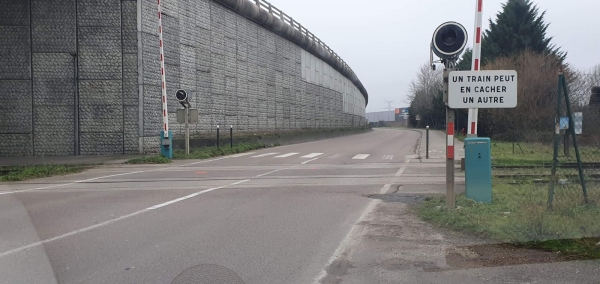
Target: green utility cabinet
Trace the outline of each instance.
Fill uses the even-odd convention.
[[[465,185],[466,197],[478,202],[490,203],[492,200],[492,186],[491,163],[491,144],[489,138],[466,138],[464,142],[465,146]]]

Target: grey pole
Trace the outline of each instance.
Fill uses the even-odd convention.
[[[219,148],[219,139],[220,141],[219,136],[219,125],[217,125],[217,143],[216,145],[218,150]]]
[[[78,84],[78,75],[77,71],[78,59],[78,53],[69,53],[73,57],[73,61],[74,91],[74,155],[77,156],[80,154],[79,139],[79,107]]]
[[[233,127],[234,126],[230,125],[230,148],[233,148]]]
[[[455,200],[454,189],[455,185],[454,160],[454,156],[451,157],[447,155],[446,160],[446,205],[448,209],[453,209],[455,205]],[[456,70],[454,67],[454,62],[449,62],[449,60],[444,60],[445,68],[443,74],[443,79],[444,99],[447,104],[448,98],[448,83],[449,73]],[[448,126],[454,122],[455,118],[455,110],[447,106],[446,109],[446,133],[448,136],[450,129]],[[454,131],[454,126],[451,130]],[[448,146],[446,150],[448,153]]]
[[[429,126],[426,126],[426,159],[429,159]]]
[[[189,133],[189,105],[185,107],[185,147],[186,155],[189,155],[190,151],[189,138],[190,140]]]

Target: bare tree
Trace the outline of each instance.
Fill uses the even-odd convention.
[[[442,88],[442,72],[432,70],[428,62],[421,65],[415,77],[411,82],[409,88],[409,93],[408,98],[411,108],[410,112],[412,116],[419,114],[422,116],[426,116],[436,111],[434,101],[439,92]]]
[[[483,67],[488,70],[516,70],[519,76],[518,93],[518,104],[516,108],[510,109],[481,109],[479,123],[487,135],[504,140],[546,140],[545,134],[551,131],[553,127],[556,107],[558,75],[561,65],[555,57],[526,51],[518,56],[499,58]]]
[[[600,63],[589,70],[585,71],[581,70],[574,72],[573,78],[571,78],[569,82],[570,96],[573,105],[575,106],[582,107],[590,103],[590,97],[592,88],[596,86],[600,86]]]

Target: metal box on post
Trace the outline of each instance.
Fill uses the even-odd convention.
[[[491,163],[491,144],[489,138],[466,138],[464,142],[465,146],[465,185],[466,197],[478,202],[490,203],[492,200],[492,186]]]
[[[161,129],[160,134],[160,149],[161,155],[167,158],[171,159],[173,150],[172,147],[172,131],[168,130],[168,137],[165,137],[165,131]]]

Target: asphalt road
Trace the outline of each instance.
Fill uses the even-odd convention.
[[[340,250],[356,222],[374,200],[368,195],[387,192],[405,174],[407,183],[420,175],[418,169],[422,168],[438,174],[439,183],[443,184],[443,169],[427,164],[411,164],[420,133],[414,131],[377,129],[372,132],[326,140],[265,149],[216,159],[179,161],[170,165],[108,166],[73,175],[0,185],[0,283],[170,283],[185,269],[200,280],[225,275],[227,271],[235,273],[246,283],[313,283]]]

